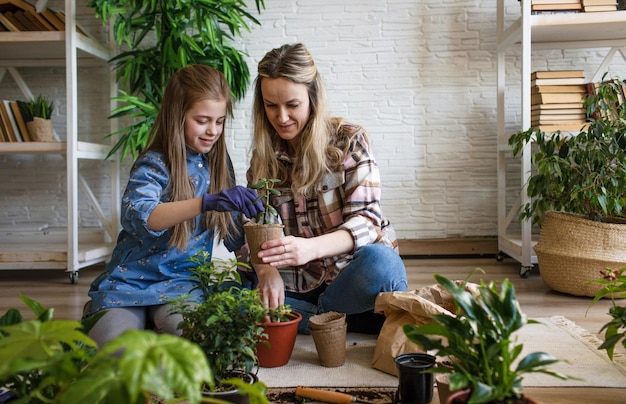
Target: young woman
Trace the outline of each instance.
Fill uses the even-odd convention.
[[[404,291],[407,287],[406,271],[400,256],[394,230],[380,209],[381,188],[379,172],[365,130],[359,126],[328,115],[326,95],[322,80],[311,55],[303,44],[297,43],[270,50],[258,64],[253,110],[254,128],[252,154],[248,175],[248,183],[255,183],[261,178],[276,178],[281,195],[273,200],[285,227],[285,238],[265,242],[259,255],[266,265],[254,266],[265,305],[273,307],[285,302],[303,314],[301,332],[307,332],[309,316],[320,312],[335,311],[347,314],[349,331],[378,333],[385,317],[373,313],[375,298],[379,292]]]
[[[181,334],[177,328],[181,315],[170,315],[168,301],[182,294],[192,293],[194,283],[190,276],[189,268],[194,264],[188,259],[199,251],[212,252],[215,230],[230,251],[239,249],[244,243],[240,212],[249,217],[255,217],[263,208],[254,190],[235,185],[234,172],[223,135],[226,121],[232,115],[232,104],[229,87],[223,75],[211,67],[200,65],[191,65],[178,71],[167,83],[160,109],[148,145],[133,164],[129,181],[122,199],[121,218],[122,230],[105,272],[95,279],[90,288],[91,306],[86,313],[87,317],[101,310],[108,310],[89,333],[100,345],[129,329],[142,329],[148,326],[162,332]]]

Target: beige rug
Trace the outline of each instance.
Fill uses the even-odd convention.
[[[613,364],[606,356],[606,351],[596,350],[601,341],[593,334],[581,328],[566,318],[557,316],[549,318],[537,318],[544,325],[527,325],[519,334],[519,341],[524,344],[524,352],[545,351],[560,359],[567,359],[568,363],[559,363],[551,368],[571,376],[576,377],[582,380],[562,380],[543,375],[527,375],[523,382],[525,387],[613,387],[622,388],[626,387],[626,358],[619,356]],[[322,387],[397,387],[397,377],[370,367],[376,341],[376,337],[360,334],[348,334],[345,365],[331,369],[318,365],[317,353],[311,336],[298,335],[293,354],[288,364],[277,368],[261,368],[258,373],[259,379],[271,388],[297,387],[297,385]]]

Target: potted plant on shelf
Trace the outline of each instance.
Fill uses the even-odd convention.
[[[145,146],[162,99],[162,90],[174,72],[190,64],[206,64],[224,73],[235,99],[240,100],[244,96],[250,80],[250,75],[245,58],[246,54],[233,46],[232,42],[245,31],[250,31],[250,25],[260,25],[259,21],[247,10],[248,4],[245,0],[221,1],[148,1],[88,0],[87,5],[95,9],[96,14],[105,24],[109,21],[113,22],[112,34],[116,43],[124,49],[112,59],[118,83],[120,87],[119,94],[114,100],[122,104],[113,110],[111,118],[129,118],[130,123],[124,128],[107,136],[119,138],[108,155],[120,150],[122,161],[129,152],[134,158]],[[264,0],[254,0],[258,14],[265,7]]]
[[[53,140],[53,126],[51,118],[54,109],[54,105],[53,101],[42,95],[38,95],[38,96],[27,101],[20,103],[23,107],[24,117],[31,141],[49,142]]]
[[[533,401],[523,398],[522,376],[535,371],[564,379],[568,376],[551,371],[546,367],[559,361],[550,354],[543,352],[534,352],[527,355],[516,364],[524,345],[517,343],[514,333],[527,324],[537,324],[536,320],[528,319],[519,306],[512,283],[507,279],[501,282],[500,289],[494,280],[486,284],[483,280],[478,287],[478,294],[474,295],[465,288],[465,284],[459,284],[435,273],[434,278],[452,296],[455,315],[441,314],[430,315],[432,322],[421,325],[409,324],[403,326],[403,330],[408,339],[417,344],[427,351],[431,351],[441,358],[445,358],[448,366],[439,366],[431,368],[434,373],[449,373],[449,387],[452,392],[448,404],[460,394],[466,394],[466,401],[453,401],[472,403],[532,403]]]
[[[201,385],[213,382],[212,373],[203,353],[197,345],[173,335],[156,333],[146,330],[130,330],[98,349],[96,343],[86,335],[80,322],[68,320],[53,320],[53,309],[45,309],[39,303],[24,296],[19,296],[37,317],[33,320],[25,321],[18,309],[9,309],[0,319],[0,386],[9,390],[17,402],[42,403],[146,403],[151,398],[174,401],[185,400],[190,403],[199,403],[201,399]]]
[[[203,300],[192,303],[187,295],[172,301],[176,311],[184,317],[179,326],[182,330],[182,337],[195,343],[201,348],[213,372],[215,384],[206,386],[205,395],[231,402],[246,402],[247,398],[240,393],[264,387],[252,370],[257,365],[256,346],[262,340],[263,329],[262,324],[267,314],[258,291],[242,287],[240,277],[236,270],[238,266],[248,266],[234,258],[227,260],[212,258],[208,252],[199,252],[190,259],[196,264],[192,269],[193,275],[198,280],[198,288],[202,291]]]
[[[249,249],[250,261],[253,265],[265,265],[259,258],[257,254],[261,249],[261,245],[265,242],[272,239],[280,238],[283,234],[284,225],[277,223],[278,217],[278,213],[271,202],[272,196],[280,196],[280,192],[273,186],[280,181],[277,179],[272,179],[262,178],[256,183],[249,186],[260,194],[258,198],[263,202],[264,211],[259,213],[257,217],[250,221],[244,224],[244,230]]]
[[[606,80],[604,76],[602,81],[595,86],[595,93],[588,95],[584,103],[589,119],[588,125],[577,134],[547,133],[532,127],[526,131],[513,134],[509,139],[515,157],[526,147],[536,147],[531,159],[533,170],[526,185],[530,202],[520,207],[520,219],[530,220],[540,226],[539,240],[535,247],[540,274],[547,285],[556,291],[583,296],[593,296],[599,291],[599,285],[587,282],[597,277],[597,268],[617,268],[626,266],[626,252],[621,241],[626,237],[626,211],[626,132],[626,105],[624,101],[624,83],[618,79]]]

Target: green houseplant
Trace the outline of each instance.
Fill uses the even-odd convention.
[[[535,247],[541,276],[547,285],[557,291],[584,296],[595,296],[599,286],[588,282],[597,276],[597,268],[626,266],[626,253],[617,239],[626,236],[625,217],[626,195],[623,191],[626,187],[626,105],[624,101],[624,82],[618,79],[604,80],[595,86],[595,93],[587,96],[584,103],[590,121],[578,134],[546,133],[536,128],[514,134],[508,139],[515,157],[526,147],[535,147],[531,159],[533,170],[526,185],[527,194],[531,201],[520,207],[520,219],[530,220],[540,226],[539,240]],[[561,276],[566,272],[568,277]]]
[[[88,0],[88,6],[94,8],[98,17],[105,23],[112,21],[115,41],[124,49],[110,61],[114,64],[120,90],[117,99],[121,106],[112,111],[112,118],[128,117],[132,120],[128,126],[108,136],[119,137],[109,155],[120,149],[122,160],[129,152],[134,157],[145,146],[162,98],[162,92],[168,80],[175,71],[190,64],[204,64],[209,65],[224,73],[236,100],[243,98],[251,77],[245,59],[245,53],[235,48],[231,43],[245,31],[249,31],[251,24],[260,25],[259,21],[247,10],[247,2],[243,0],[190,0],[172,1]],[[254,0],[258,13],[265,7],[263,0]]]
[[[0,319],[0,385],[15,393],[15,403],[146,403],[150,397],[166,400],[199,403],[201,398],[201,386],[205,383],[212,383],[212,373],[202,351],[199,347],[176,336],[144,330],[130,330],[98,349],[96,343],[87,336],[79,322],[67,320],[53,320],[53,309],[43,308],[39,303],[24,296],[19,296],[37,317],[33,320],[25,321],[18,309],[9,309]]]
[[[450,390],[454,391],[467,389],[471,392],[468,403],[486,403],[522,398],[522,378],[525,373],[540,372],[564,379],[564,375],[549,370],[546,367],[559,361],[551,355],[543,352],[534,352],[527,355],[514,367],[514,363],[520,356],[523,346],[517,342],[513,333],[527,324],[534,324],[538,322],[527,318],[519,306],[512,283],[507,279],[501,282],[500,288],[494,281],[486,283],[482,280],[478,288],[479,293],[475,295],[466,290],[465,284],[459,284],[435,273],[435,278],[442,287],[451,294],[455,311],[455,316],[443,314],[431,315],[433,321],[422,325],[408,324],[403,326],[403,330],[408,339],[429,351],[433,350],[438,356],[448,358],[448,366],[439,366],[432,368],[435,373],[449,373]],[[503,401],[509,403],[515,403],[515,401]]]
[[[621,342],[622,346],[626,349],[626,304],[621,306],[617,304],[616,299],[626,299],[626,267],[618,269],[608,269],[599,271],[600,277],[591,281],[602,286],[594,298],[590,306],[599,300],[606,297],[610,298],[612,304],[608,313],[611,317],[610,321],[603,325],[600,332],[604,331],[604,342],[597,348],[606,350],[609,358],[613,361],[616,345]]]
[[[52,141],[53,137],[53,126],[51,118],[54,108],[54,102],[41,94],[27,101],[20,102],[22,108],[21,109],[24,114],[24,118],[31,140],[36,141]]]
[[[182,337],[195,343],[202,349],[214,374],[216,386],[207,386],[208,392],[227,391],[238,389],[248,389],[251,384],[257,383],[262,386],[252,371],[257,363],[255,349],[263,334],[262,323],[265,319],[266,311],[257,290],[253,290],[242,287],[240,277],[236,270],[238,266],[247,266],[234,258],[227,260],[212,258],[210,253],[201,251],[190,258],[196,265],[191,269],[203,296],[203,301],[191,303],[188,297],[184,296],[177,299],[173,302],[176,312],[182,314],[183,319],[179,326],[182,330]]]
[[[275,184],[281,180],[262,178],[256,183],[250,185],[250,188],[255,189],[259,195],[258,199],[263,202],[264,211],[259,213],[257,217],[253,220],[249,221],[244,224],[244,230],[249,248],[250,260],[253,265],[266,265],[258,257],[258,253],[261,249],[261,245],[266,241],[282,237],[283,233],[284,225],[277,222],[279,216],[277,210],[272,204],[272,196],[280,196],[280,191],[274,188]]]

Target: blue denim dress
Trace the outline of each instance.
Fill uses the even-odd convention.
[[[188,259],[199,251],[213,252],[214,229],[204,230],[201,225],[201,214],[196,219],[195,231],[185,251],[169,247],[170,230],[154,231],[148,229],[147,224],[149,215],[158,204],[169,201],[168,188],[170,181],[170,174],[165,164],[163,155],[153,152],[148,152],[140,157],[133,165],[128,183],[122,199],[121,212],[121,220],[122,230],[118,237],[117,244],[107,265],[105,271],[92,282],[88,293],[92,301],[92,309],[86,316],[107,308],[160,305],[182,294],[194,294],[197,299],[201,295],[199,290],[193,291],[195,283],[190,277],[190,269],[194,264]],[[187,149],[187,167],[188,173],[195,187],[195,197],[200,196],[207,192],[210,184],[207,156]],[[225,246],[231,251],[241,247],[244,242],[243,231],[241,237],[236,240],[225,240]]]

